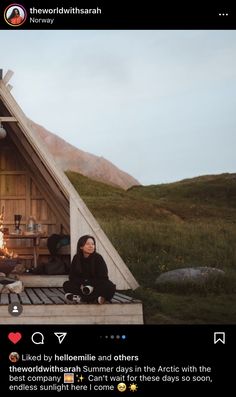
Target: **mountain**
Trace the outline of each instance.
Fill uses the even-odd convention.
[[[65,171],[70,170],[81,174],[95,180],[111,185],[120,187],[125,190],[135,185],[141,185],[137,180],[127,173],[121,170],[109,161],[102,157],[97,156],[79,149],[70,144],[55,134],[50,132],[43,127],[29,120],[29,125],[47,146],[49,151],[53,156],[57,164]]]

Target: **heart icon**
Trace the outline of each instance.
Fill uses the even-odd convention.
[[[22,336],[20,332],[10,332],[8,335],[8,339],[13,343],[15,344],[19,342],[21,340]]]

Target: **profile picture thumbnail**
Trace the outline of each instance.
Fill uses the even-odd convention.
[[[9,360],[13,363],[15,363],[19,361],[20,357],[19,353],[15,352],[11,352],[9,355]]]
[[[22,5],[16,4],[11,4],[5,9],[4,14],[4,18],[7,23],[12,26],[15,27],[21,26],[26,20],[27,16],[27,13],[25,9]]]

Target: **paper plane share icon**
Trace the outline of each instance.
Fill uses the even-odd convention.
[[[67,334],[67,332],[54,332],[54,334],[58,339],[59,344],[61,344],[66,336]]]

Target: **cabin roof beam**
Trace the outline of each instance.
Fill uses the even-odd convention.
[[[10,117],[0,116],[0,122],[17,122],[17,119],[14,117]]]

